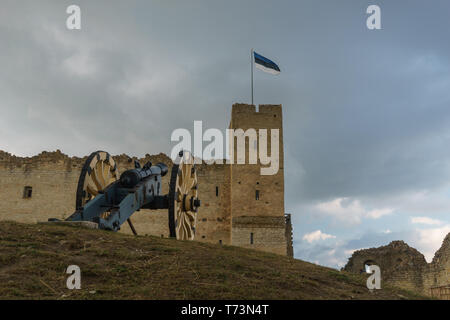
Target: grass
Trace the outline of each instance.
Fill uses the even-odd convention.
[[[421,295],[391,287],[371,292],[365,286],[366,277],[347,273],[282,256],[242,248],[145,236],[132,236],[104,231],[61,226],[19,224],[15,222],[0,222],[0,299],[422,299]],[[81,290],[70,290],[66,288],[67,275],[64,270],[73,263],[81,268]]]

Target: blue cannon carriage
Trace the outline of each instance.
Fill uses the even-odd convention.
[[[76,198],[76,211],[65,221],[88,221],[97,223],[99,229],[118,231],[123,224],[127,221],[133,233],[137,234],[130,218],[137,211],[144,209],[154,210],[163,209],[168,209],[168,224],[170,236],[182,240],[193,240],[195,236],[196,217],[200,202],[198,195],[198,185],[197,174],[193,158],[188,152],[180,152],[179,156],[172,167],[170,178],[168,194],[162,194],[162,177],[166,175],[169,170],[167,165],[163,163],[153,165],[150,161],[142,167],[139,162],[135,161],[135,168],[125,171],[120,176],[116,163],[109,153],[102,151],[98,151],[91,154],[87,159],[82,169],[78,183]],[[50,222],[58,219],[49,219]]]

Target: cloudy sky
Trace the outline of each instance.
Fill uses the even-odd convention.
[[[423,252],[429,262],[450,229],[450,78],[450,4],[447,0],[419,1],[350,0],[266,1],[247,0],[207,1],[17,1],[2,0],[0,6],[0,149],[22,156],[34,155],[44,150],[61,149],[65,154],[82,156],[98,149],[141,156],[147,153],[171,152],[170,134],[176,128],[193,129],[193,120],[203,120],[205,128],[224,128],[228,125],[232,103],[250,101],[249,54],[251,48],[277,62],[283,72],[277,76],[255,71],[255,103],[283,104],[284,119],[286,196],[286,211],[293,214],[295,257],[337,268],[343,266],[353,250],[383,245],[400,238]],[[66,29],[66,7],[72,4],[81,6],[82,30]],[[366,9],[371,3],[381,6],[382,30],[368,30]]]

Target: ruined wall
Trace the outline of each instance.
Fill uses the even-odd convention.
[[[382,281],[406,289],[441,298],[447,298],[447,288],[450,284],[450,233],[444,240],[442,246],[436,253],[432,263],[428,264],[422,254],[415,249],[410,247],[403,241],[393,241],[389,245],[375,248],[361,250],[354,252],[344,269],[349,272],[358,273],[363,273],[365,264],[374,264],[380,267]]]
[[[234,143],[234,159],[231,168],[231,206],[232,228],[232,244],[234,245],[258,249],[286,255],[287,249],[286,228],[284,214],[284,163],[282,127],[282,110],[281,105],[260,105],[258,113],[254,105],[234,104],[232,108],[232,114],[230,128],[247,130],[253,127],[259,134],[259,129],[268,129],[268,153],[271,154],[271,148],[270,129],[279,129],[279,169],[276,175],[260,175],[261,164],[249,164],[249,149],[258,147],[249,143],[249,139],[245,140],[246,147],[245,164],[237,164],[237,138]],[[260,198],[255,197],[258,191]]]
[[[448,234],[444,240],[442,245],[440,249],[436,252],[434,257],[426,273],[424,273],[424,287],[429,289],[429,294],[433,296],[434,295],[441,294],[446,296],[446,299],[450,299],[450,290],[448,287],[450,287],[450,234]],[[439,290],[443,287],[447,287],[441,290]]]
[[[361,273],[365,272],[365,264],[374,264],[379,266],[381,271],[382,280],[406,289],[423,292],[422,272],[427,267],[427,263],[423,255],[415,249],[410,247],[404,241],[392,241],[389,245],[378,248],[374,248],[356,251],[349,260],[344,270],[356,273]]]

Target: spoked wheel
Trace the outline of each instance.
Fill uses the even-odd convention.
[[[76,210],[81,209],[85,204],[96,196],[108,186],[115,181],[119,179],[119,173],[115,161],[109,153],[102,151],[95,151],[87,159],[82,169],[78,183],[76,198]]]
[[[197,174],[193,158],[189,152],[182,151],[172,169],[171,176],[169,194],[169,224],[170,236],[180,240],[193,240],[195,236],[195,232],[197,213],[200,202],[198,198],[198,185]]]

